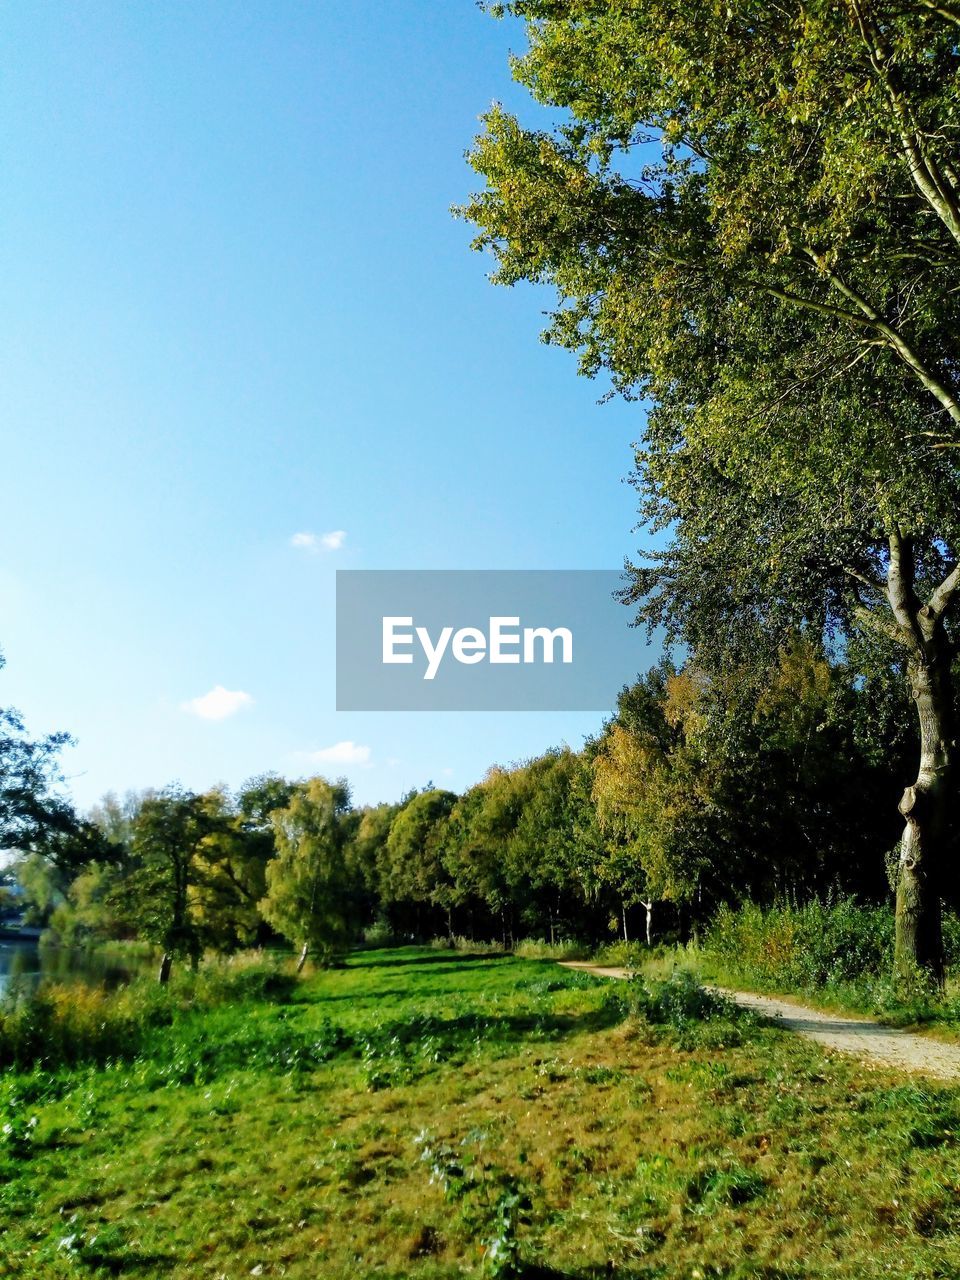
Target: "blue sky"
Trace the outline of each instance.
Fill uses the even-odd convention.
[[[104,792],[179,781],[195,789],[264,772],[347,774],[359,801],[393,797],[428,780],[462,790],[496,762],[523,758],[564,740],[577,747],[601,717],[581,714],[338,714],[334,710],[334,576],[336,568],[616,568],[636,547],[634,493],[622,482],[641,423],[638,406],[596,403],[603,388],[576,377],[573,358],[537,342],[548,297],[532,289],[494,290],[483,258],[468,251],[469,229],[448,212],[476,184],[462,157],[492,99],[537,116],[510,78],[507,57],[522,33],[483,15],[470,0],[379,0],[375,3],[65,3],[49,0],[0,11],[0,221],[0,393],[5,481],[0,557],[0,703],[19,706],[33,733],[66,728],[79,740],[63,759],[74,797],[84,807]]]

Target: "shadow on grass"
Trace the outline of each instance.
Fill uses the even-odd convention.
[[[306,1002],[310,1007],[322,1010],[324,1006],[342,1003],[355,1004],[362,1002],[377,1002],[386,1007],[396,1003],[410,1004],[412,995],[416,997],[418,1003],[436,999],[449,1001],[463,997],[463,993],[454,986],[430,986],[416,988],[412,994],[410,988],[397,987],[374,990],[353,990],[341,993],[316,995]]]
[[[623,1006],[615,999],[606,999],[598,1008],[578,1013],[558,1013],[547,1007],[508,1012],[470,1011],[451,1017],[415,1013],[406,1017],[387,1017],[364,1027],[346,1029],[327,1020],[314,1028],[281,1023],[270,1026],[249,1022],[215,1038],[207,1035],[202,1026],[192,1028],[190,1037],[158,1046],[161,1056],[153,1058],[157,1086],[169,1083],[206,1084],[223,1072],[240,1069],[264,1068],[283,1074],[314,1071],[329,1063],[361,1059],[369,1069],[376,1063],[386,1069],[412,1071],[415,1079],[434,1064],[461,1059],[477,1048],[503,1053],[515,1050],[519,1044],[534,1038],[540,1043],[554,1043],[579,1033],[600,1031],[618,1024],[624,1017]]]
[[[432,954],[405,956],[401,955],[384,958],[381,952],[367,954],[363,953],[353,953],[347,960],[345,966],[348,969],[397,968],[424,965],[430,965],[434,967],[445,964],[452,968],[475,962],[508,962],[514,959],[512,955],[497,951],[477,953],[462,953],[446,950],[439,950]]]
[[[472,1012],[449,1018],[426,1015],[381,1022],[365,1033],[357,1033],[357,1041],[371,1041],[410,1046],[430,1038],[438,1040],[448,1049],[456,1050],[480,1038],[489,1043],[513,1043],[533,1035],[546,1040],[559,1040],[578,1033],[591,1033],[608,1029],[622,1022],[624,1015],[623,1007],[617,1000],[607,1000],[597,1009],[576,1013],[562,1013],[549,1010],[521,1012],[517,1014]]]
[[[520,1273],[520,1280],[655,1280],[673,1273],[666,1265],[651,1262],[624,1265],[611,1262],[581,1270],[569,1271],[534,1265],[524,1266]],[[761,1266],[749,1273],[753,1280],[804,1280],[804,1273],[794,1270],[783,1270],[776,1266]],[[739,1270],[724,1270],[715,1274],[726,1276],[741,1275]]]
[[[527,1265],[519,1271],[519,1280],[612,1280],[655,1280],[668,1274],[664,1267],[652,1267],[648,1264],[639,1269],[629,1266],[615,1265],[611,1263],[582,1270],[568,1271],[545,1266]]]
[[[146,1269],[163,1268],[165,1274],[178,1260],[175,1256],[168,1254],[133,1251],[113,1252],[99,1252],[95,1249],[84,1250],[81,1260],[87,1268],[95,1268],[98,1273],[105,1272],[116,1276],[139,1272]]]

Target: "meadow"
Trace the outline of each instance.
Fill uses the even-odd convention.
[[[694,1278],[906,1277],[923,1280],[960,1274],[960,1101],[955,1093],[830,1057],[708,995],[689,974],[611,984],[540,960],[407,948],[353,954],[345,967],[295,980],[283,962],[243,961],[181,976],[166,993],[140,983],[113,995],[57,992],[1,1029],[8,1060],[0,1087],[0,1276],[36,1280],[124,1275],[161,1278],[486,1276]],[[71,1019],[71,1036],[48,1038],[63,1018]]]

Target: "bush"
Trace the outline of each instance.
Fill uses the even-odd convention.
[[[731,1001],[717,993],[707,990],[689,970],[677,970],[666,981],[650,982],[635,977],[627,986],[627,1002],[630,1013],[641,1018],[652,1025],[668,1025],[678,1031],[686,1029],[691,1024],[719,1018],[728,1019],[736,1017],[739,1011]]]
[[[706,958],[716,961],[722,969],[761,985],[794,990],[827,986],[886,974],[892,970],[894,927],[893,912],[888,906],[870,907],[857,904],[853,898],[842,898],[830,904],[814,900],[801,906],[786,904],[767,909],[748,903],[736,909],[722,907],[709,928],[702,948]]]
[[[387,920],[381,918],[363,930],[363,942],[366,947],[377,949],[398,945],[398,940],[391,925]]]
[[[172,997],[157,986],[136,985],[113,993],[79,984],[65,986],[50,984],[41,987],[32,997],[0,1011],[0,1066],[20,1068],[36,1065],[51,1067],[89,1062],[102,1063],[114,1058],[128,1057],[136,1053],[148,1029],[173,1020]]]
[[[594,957],[597,963],[604,965],[631,968],[640,968],[650,957],[652,953],[650,948],[639,942],[625,942],[621,939],[613,943],[607,944],[597,950]]]
[[[728,999],[703,987],[692,972],[678,969],[667,980],[651,981],[636,977],[626,984],[625,1012],[664,1034],[680,1048],[719,1050],[743,1043],[744,1032],[757,1028],[759,1022],[752,1014],[738,1007]]]
[[[179,994],[189,997],[193,1003],[209,1007],[229,1003],[275,1001],[281,1002],[290,998],[297,985],[297,977],[292,968],[289,956],[283,953],[248,952],[209,962],[195,973],[182,969],[175,978],[174,990]]]

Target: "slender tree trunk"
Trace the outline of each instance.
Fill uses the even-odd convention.
[[[652,947],[652,917],[654,904],[652,899],[642,903],[645,909],[645,919],[646,943],[648,947]]]
[[[943,980],[943,955],[941,899],[946,889],[945,878],[950,823],[953,741],[950,657],[945,635],[938,626],[938,634],[922,645],[922,652],[909,663],[910,686],[918,714],[920,729],[920,764],[916,782],[905,789],[898,808],[905,821],[897,876],[895,961],[898,972],[905,977],[918,967],[928,971],[938,982]]]
[[[164,985],[168,983],[170,977],[172,965],[172,956],[170,952],[165,951],[162,956],[158,973],[158,980],[159,984]]]
[[[625,943],[629,942],[627,923],[626,905],[622,901],[621,908],[623,939]]]
[[[309,942],[304,942],[298,961],[296,968],[296,973],[299,974],[304,968],[309,952]]]

